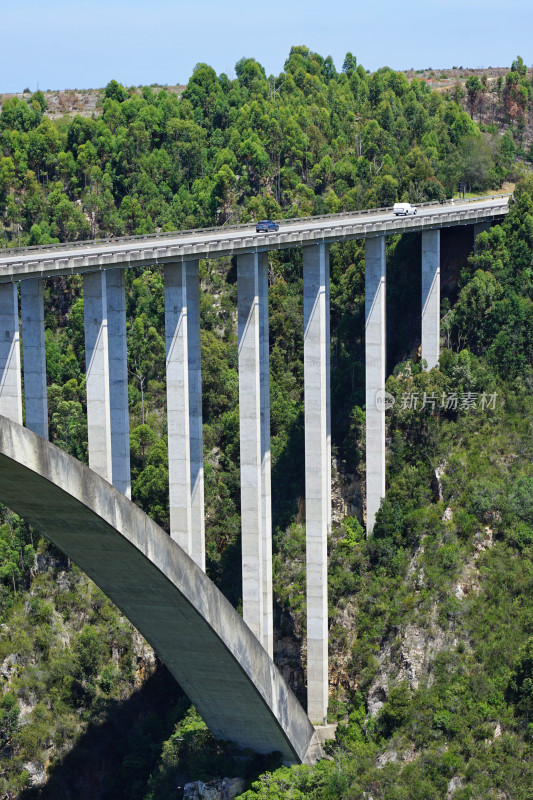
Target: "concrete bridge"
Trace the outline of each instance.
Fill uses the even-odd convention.
[[[172,629],[173,641],[163,640],[138,611],[139,590],[124,587],[112,564],[75,547],[76,529],[57,532],[44,502],[36,512],[30,494],[15,486],[8,467],[0,470],[0,498],[58,543],[111,596],[161,654],[215,733],[247,743],[262,752],[279,748],[289,760],[309,760],[316,751],[310,726],[303,723],[288,688],[281,705],[267,701],[257,672],[247,667],[251,652],[261,652],[259,672],[270,680],[274,696],[283,682],[271,661],[273,647],[268,292],[266,253],[273,249],[303,247],[307,614],[307,646],[308,716],[316,726],[326,723],[328,699],[327,537],[331,524],[330,350],[329,329],[329,243],[364,238],[366,265],[366,436],[367,530],[370,534],[385,490],[385,409],[379,401],[385,386],[385,306],[386,278],[385,235],[420,231],[422,243],[422,294],[421,327],[422,356],[430,369],[439,361],[440,279],[440,228],[472,224],[475,233],[508,213],[508,198],[499,196],[476,201],[420,205],[416,216],[397,218],[387,209],[282,222],[277,233],[256,234],[253,225],[1,251],[0,261],[0,413],[16,424],[3,421],[1,458],[20,465],[20,477],[53,501],[58,487],[88,510],[79,516],[81,529],[90,530],[104,520],[105,535],[97,542],[120,560],[119,536],[130,538],[126,512],[120,511],[121,528],[107,507],[121,508],[130,494],[125,291],[124,269],[134,266],[162,264],[164,269],[170,520],[171,536],[156,556],[149,541],[133,541],[152,566],[144,565],[145,591],[158,582],[167,562],[187,563],[191,579],[210,601],[196,604],[196,612],[214,631],[214,652],[222,641],[262,700],[248,700],[264,722],[255,732],[253,719],[232,723],[232,707],[239,688],[212,699],[213,673],[200,671],[193,680],[192,667],[180,645],[180,633]],[[205,575],[199,292],[199,258],[237,256],[243,603],[244,625],[239,629],[239,647],[231,648],[225,626],[238,623]],[[83,273],[89,466],[80,470],[73,490],[66,456],[41,440],[48,438],[43,293],[43,277]],[[164,594],[162,620],[172,607],[181,615],[179,593],[192,601],[181,581],[189,580],[181,568],[173,572],[174,591]],[[23,421],[20,358],[18,288],[20,284],[23,349],[25,423],[40,439],[20,430]],[[162,532],[145,520],[141,525],[160,543]],[[4,447],[4,440],[19,441],[21,449]],[[188,627],[191,647],[194,651],[196,634]],[[43,453],[44,462],[22,453]],[[98,487],[98,500],[85,485]],[[222,659],[218,680],[226,680]]]

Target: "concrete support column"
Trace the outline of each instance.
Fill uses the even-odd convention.
[[[422,359],[426,360],[428,369],[432,369],[438,362],[440,354],[440,229],[422,232],[422,313],[421,336],[421,349]]]
[[[261,371],[261,319],[260,308],[262,255],[256,252],[237,257],[238,293],[239,395],[241,500],[242,560],[243,600],[243,619],[262,644],[263,642],[264,623],[263,590],[264,577],[263,554],[263,503],[262,480]]]
[[[191,511],[192,558],[205,572],[204,486],[203,440],[202,417],[201,340],[200,315],[200,293],[199,260],[186,262],[187,322],[188,342],[189,413],[190,427]]]
[[[385,384],[386,355],[385,340],[386,323],[385,312],[386,290],[386,266],[385,235],[367,239],[365,245],[365,347],[366,369],[366,481],[367,499],[366,503],[367,533],[371,534],[381,500],[385,494],[385,409],[382,400]]]
[[[0,414],[22,425],[22,401],[20,355],[18,300],[17,283],[11,284],[0,284]]]
[[[47,394],[45,339],[43,289],[43,281],[39,279],[30,279],[21,282],[21,313],[23,348],[25,420],[26,427],[48,440],[48,417]]]
[[[305,439],[307,622],[307,713],[314,724],[325,724],[327,718],[328,698],[328,610],[327,587],[327,539],[331,523],[331,469],[329,353],[330,345],[329,304],[329,250],[326,244],[303,247],[304,309],[304,371]]]
[[[109,361],[107,315],[106,271],[83,274],[86,365],[87,413],[88,435],[89,466],[108,482],[112,483],[112,456],[111,421],[109,395]]]
[[[167,264],[164,269],[165,297],[166,372],[167,388],[167,411],[169,470],[170,531],[171,537],[192,557],[191,476],[190,453],[188,341],[187,286],[185,261],[173,264]]]
[[[269,363],[268,270],[268,253],[259,255],[259,269],[260,379],[261,407],[261,477],[262,499],[263,550],[263,645],[272,659],[273,656],[273,606],[272,583],[272,524],[271,501],[271,464],[270,441],[270,386]]]
[[[108,331],[108,352],[110,383],[109,389],[112,456],[112,471],[113,485],[130,499],[131,495],[128,383],[126,324],[125,277],[124,269],[111,269],[106,271],[106,288]]]

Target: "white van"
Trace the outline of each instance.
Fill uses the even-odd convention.
[[[398,216],[400,215],[407,216],[410,214],[417,215],[417,208],[413,206],[409,203],[395,203],[393,207],[393,213]]]

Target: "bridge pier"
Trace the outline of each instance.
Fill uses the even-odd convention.
[[[17,423],[22,424],[22,400],[20,350],[19,317],[18,310],[18,288],[17,283],[0,284],[0,413]]]
[[[327,539],[331,524],[331,465],[330,398],[329,245],[321,243],[303,248],[304,308],[304,398],[305,422],[306,552],[307,600],[307,709],[309,717],[314,724],[325,724],[327,719],[328,699],[328,608],[327,585]]]
[[[261,395],[261,478],[263,541],[262,559],[263,563],[263,646],[273,659],[273,611],[272,574],[272,523],[271,500],[271,463],[270,440],[270,385],[269,362],[269,320],[268,289],[268,253],[262,253],[259,280],[260,391]]]
[[[43,281],[37,278],[24,281],[20,283],[24,374],[24,391],[25,419],[26,427],[48,440],[48,418],[45,341],[43,287]]]
[[[188,318],[186,261],[173,264],[166,264],[164,269],[167,404],[170,528],[170,536],[192,557],[192,538],[190,446],[189,389],[188,353]]]
[[[201,371],[199,265],[197,260],[167,264],[164,269],[167,406],[169,473],[170,532],[172,537],[193,559],[201,569],[205,570],[204,500]]]
[[[205,571],[205,535],[204,512],[204,480],[202,398],[201,355],[200,294],[199,260],[185,261],[186,279],[187,310],[188,366],[189,392],[189,426],[191,489],[191,518],[192,558],[199,567]]]
[[[367,534],[371,534],[381,501],[385,494],[385,410],[382,397],[385,387],[386,350],[385,346],[386,324],[385,310],[386,302],[386,262],[385,235],[365,239],[365,344],[366,376],[366,487],[367,491],[366,518]]]
[[[87,416],[89,467],[112,484],[112,447],[109,379],[109,361],[106,286],[106,271],[83,274],[83,279],[86,364]]]
[[[266,303],[263,274],[266,269],[265,254],[256,252],[237,257],[238,293],[239,390],[240,456],[241,488],[241,527],[243,606],[243,618],[260,642],[264,645],[264,575],[263,552],[266,547],[263,542],[264,526],[264,504],[266,496],[263,490],[263,469],[262,418],[268,410],[260,389],[266,385],[264,354],[261,335]]]
[[[440,229],[422,231],[422,315],[421,348],[422,357],[427,363],[427,368],[431,369],[437,365],[440,354]]]
[[[129,498],[131,497],[128,380],[126,324],[125,275],[123,269],[111,269],[106,271],[106,293],[108,328],[108,346],[110,415],[112,462],[112,481],[114,486]]]

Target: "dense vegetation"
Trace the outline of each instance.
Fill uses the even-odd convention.
[[[390,321],[388,390],[398,399],[389,415],[388,490],[371,540],[362,536],[362,508],[336,525],[330,545],[330,601],[332,661],[340,681],[332,690],[332,716],[341,722],[330,762],[263,773],[247,798],[380,798],[387,800],[445,799],[452,778],[456,800],[531,797],[533,471],[532,466],[533,308],[533,183],[529,177],[520,184],[506,222],[479,237],[477,255],[464,262],[459,285],[444,299],[442,324],[446,345],[439,368],[428,373],[412,354],[417,348],[417,289],[404,279],[406,265],[417,264],[418,236],[388,240],[389,294],[404,313]],[[235,81],[199,64],[181,99],[155,89],[127,90],[112,80],[98,118],[47,119],[45,95],[5,101],[0,115],[0,241],[7,246],[299,215],[448,197],[462,178],[476,191],[494,188],[525,171],[516,160],[524,134],[518,123],[499,139],[495,129],[481,129],[455,101],[386,68],[369,75],[349,53],[339,74],[330,60],[294,47],[280,76],[267,78],[253,58],[237,63]],[[25,790],[24,797],[171,798],[182,780],[239,771],[252,780],[273,764],[243,763],[216,744],[161,668],[154,673],[141,641],[106,598],[74,567],[33,534],[19,518],[3,508],[0,530],[1,587],[0,797],[13,798],[33,782],[32,771],[51,760],[49,787]],[[296,251],[269,254],[269,279],[276,614],[278,632],[300,638],[304,630],[304,529],[296,518],[303,493],[302,368],[302,255]],[[235,264],[224,260],[202,263],[202,345],[208,572],[237,606],[240,599],[237,353],[235,323]],[[168,525],[162,274],[155,268],[127,272],[133,498],[164,527]],[[364,264],[362,243],[331,247],[333,446],[338,481],[349,475],[364,483]],[[79,458],[86,459],[82,280],[71,278],[46,282],[47,350],[51,439]],[[412,637],[433,649],[429,663],[415,679],[402,666]],[[476,406],[441,408],[441,396],[477,396]],[[387,674],[378,714],[367,715],[381,673]],[[517,60],[510,78],[531,94],[531,87]],[[481,397],[497,394],[493,407],[483,409]],[[407,407],[406,394],[419,397],[418,408]]]

